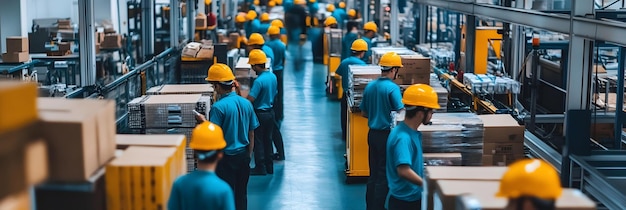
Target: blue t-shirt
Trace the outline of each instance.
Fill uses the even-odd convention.
[[[336,74],[340,75],[342,78],[342,86],[344,91],[347,91],[352,86],[350,78],[352,73],[349,68],[349,65],[365,65],[367,64],[360,59],[360,58],[353,56],[352,56],[342,60],[336,71]]]
[[[249,101],[233,92],[224,95],[216,102],[212,106],[209,113],[209,121],[219,126],[223,129],[225,141],[228,143],[223,152],[228,155],[234,155],[246,150],[246,148],[250,142],[248,134],[249,132],[255,129],[260,125],[255,113],[252,105]]]
[[[279,71],[284,69],[285,56],[286,52],[286,47],[284,43],[279,39],[273,39],[266,43],[266,46],[270,47],[272,50],[274,58],[272,59],[272,63],[273,71]]]
[[[254,19],[254,20],[246,22],[244,26],[244,29],[246,33],[246,37],[249,39],[251,34],[254,33],[260,33],[261,23],[259,19]]]
[[[345,9],[340,8],[336,8],[331,14],[331,16],[335,17],[337,21],[339,28],[343,28],[344,23],[343,25],[345,19],[347,18],[347,14]]]
[[[392,130],[388,138],[386,151],[386,171],[389,190],[389,195],[401,200],[410,202],[420,200],[422,195],[423,189],[419,186],[412,183],[407,180],[400,177],[397,171],[397,167],[401,165],[407,165],[421,177],[424,177],[424,166],[422,144],[422,136],[420,132],[412,129],[402,122]]]
[[[399,86],[390,79],[386,77],[381,77],[376,80],[370,82],[365,88],[360,106],[361,111],[367,114],[368,120],[368,125],[370,129],[383,130],[390,130],[392,122],[391,115],[391,111],[397,111],[404,108],[401,92]]]
[[[217,176],[215,172],[205,171],[195,171],[177,178],[173,185],[167,207],[170,210],[193,210],[200,209],[223,210],[235,210],[234,193],[228,184]]]
[[[267,43],[263,45],[261,49],[266,55],[266,57],[271,59],[272,63],[270,63],[271,66],[267,67],[273,70],[273,62],[275,58],[275,56],[272,48],[268,46],[267,47]]]
[[[341,59],[343,60],[351,56],[352,53],[351,48],[353,42],[358,39],[358,35],[354,33],[350,32],[347,32],[343,38],[342,42],[342,46]]]
[[[366,42],[368,46],[368,50],[362,58],[362,60],[368,64],[371,64],[371,60],[370,62],[372,52],[371,50],[372,46],[372,42],[370,38],[366,37],[362,37],[362,39]]]
[[[249,95],[255,99],[253,103],[254,109],[260,110],[264,110],[269,109],[273,107],[273,102],[274,98],[277,93],[277,79],[275,75],[269,71],[263,71],[254,81],[252,87],[250,91]]]
[[[259,28],[259,32],[257,32],[263,35],[266,34],[270,25],[270,23],[268,22],[266,23],[260,23]]]

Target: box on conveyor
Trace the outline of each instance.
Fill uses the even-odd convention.
[[[510,114],[498,114],[496,115],[479,115],[478,117],[482,120],[484,128],[483,145],[483,155],[482,159],[483,165],[491,165],[504,166],[524,157],[524,126],[519,124]]]
[[[427,210],[434,210],[433,196],[438,188],[437,181],[442,180],[466,180],[489,181],[493,181],[500,180],[506,171],[507,167],[472,167],[450,166],[427,166],[425,170],[425,181],[423,186],[424,192],[423,191],[422,205],[426,207]]]
[[[454,180],[442,180],[437,182],[440,187],[435,197],[441,198],[436,201],[441,208],[435,208],[444,210],[465,209],[500,210],[506,209],[508,203],[508,199],[495,196],[499,189],[499,181],[476,181]],[[577,189],[566,189],[562,190],[562,195],[556,201],[555,206],[555,210],[596,210],[596,204],[581,192]]]
[[[166,85],[156,86],[149,89],[146,93],[148,95],[161,95],[182,94],[201,94],[204,96],[212,96],[214,91],[213,85],[209,84],[168,84]]]
[[[36,83],[9,81],[2,81],[0,84],[0,134],[10,130],[17,129],[37,121],[37,96],[38,92]]]
[[[401,55],[402,59],[403,67],[399,69],[398,78],[394,82],[399,85],[412,84],[430,84],[430,75],[431,67],[430,58],[427,58],[420,55]]]
[[[473,113],[434,113],[431,120],[432,125],[424,126],[420,126],[419,130],[422,134],[422,143],[424,153],[462,153],[462,165],[467,166],[478,166],[482,165],[483,145],[483,122]]]
[[[177,161],[180,162],[175,172],[179,174],[187,173],[187,160],[188,158],[186,154],[187,152],[186,147],[188,143],[189,139],[182,135],[130,135],[117,135],[116,137],[117,149],[126,149],[131,146],[142,146],[155,147],[174,148],[176,149],[175,156]]]
[[[461,153],[423,153],[423,155],[424,161],[426,166],[461,166],[462,158],[462,157]]]
[[[123,154],[115,159],[106,166],[106,179],[107,205],[107,209],[165,209],[168,201],[172,185],[176,178],[181,175],[178,169],[183,167],[178,165],[182,163],[176,158],[176,148],[172,147],[160,147],[130,146],[125,150]]]
[[[88,179],[95,171],[113,158],[115,151],[116,120],[115,115],[115,102],[106,100],[70,99],[46,98],[38,98],[38,107],[41,123],[40,131],[43,138],[47,141],[49,148],[50,181],[67,182],[82,182]]]
[[[172,95],[148,95],[137,98],[128,103],[129,117],[128,122],[131,129],[178,128],[194,128],[197,124],[193,110],[195,110],[203,115],[207,115],[210,109],[211,103],[211,97],[198,94],[174,94]]]

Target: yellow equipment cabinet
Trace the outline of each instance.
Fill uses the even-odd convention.
[[[328,59],[326,63],[328,63],[328,75],[327,79],[328,83],[327,85],[328,95],[335,99],[341,99],[343,96],[343,92],[341,84],[341,76],[334,74],[341,62],[342,30],[340,29],[327,29],[324,37],[326,38],[326,47],[329,56],[326,56],[326,50],[324,57]]]
[[[487,74],[487,66],[489,51],[491,49],[493,50],[496,57],[500,60],[501,45],[502,39],[502,35],[497,32],[503,28],[500,27],[476,27],[475,33],[476,39],[475,37],[474,64],[474,70],[473,68],[475,74]],[[466,43],[465,38],[462,39],[461,46],[461,52],[465,52],[466,48]],[[465,37],[466,30],[466,26],[462,26],[462,37]]]
[[[347,129],[346,157],[347,165],[346,173],[347,182],[351,182],[351,178],[362,177],[368,177],[369,175],[368,151],[367,134],[369,130],[367,118],[363,117],[360,111],[353,108],[348,108]]]

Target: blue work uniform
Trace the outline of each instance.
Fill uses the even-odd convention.
[[[336,18],[339,28],[343,28],[345,18],[346,20],[347,18],[347,14],[345,10],[346,9],[338,8],[334,10],[331,15],[332,16]]]
[[[172,187],[172,188],[167,208],[171,210],[192,210],[201,209],[224,210],[235,210],[235,205],[233,192],[228,184],[217,176],[215,172],[198,170],[177,178]]]
[[[255,146],[254,151],[255,167],[250,174],[257,175],[273,174],[273,159],[272,134],[276,127],[275,114],[273,110],[273,102],[277,93],[277,80],[275,75],[271,72],[266,70],[258,74],[258,76],[253,83],[249,95],[250,97],[254,98],[253,105],[258,118],[260,122],[260,127],[255,132]]]
[[[423,189],[419,186],[412,183],[405,179],[401,178],[397,171],[397,167],[403,165],[407,165],[421,177],[424,177],[424,166],[422,144],[422,137],[421,132],[415,130],[409,127],[403,122],[400,122],[391,132],[388,139],[387,146],[386,171],[389,189],[389,196],[392,196],[396,199],[409,202],[420,200],[422,195]]]
[[[365,54],[361,59],[368,64],[371,64],[371,60],[370,62],[372,51],[371,52],[372,44],[372,40],[370,38],[366,37],[362,37],[363,40],[367,43],[368,49]]]
[[[370,82],[366,87],[363,94],[362,102],[360,106],[361,111],[366,113],[368,117],[368,125],[370,129],[383,130],[389,130],[392,124],[391,111],[397,111],[404,108],[401,92],[399,86],[390,79],[386,77],[381,77],[376,80]]]
[[[249,95],[255,99],[253,105],[255,110],[265,110],[273,108],[273,101],[277,91],[277,80],[274,74],[268,71],[264,71],[255,79],[251,88]]]
[[[261,23],[259,19],[254,19],[254,20],[246,22],[244,26],[245,31],[246,33],[246,37],[249,38],[252,33],[260,33]]]
[[[352,85],[350,80],[352,73],[349,68],[349,65],[366,65],[359,57],[351,56],[341,61],[341,62],[336,71],[336,73],[342,77],[342,86],[344,94],[341,100],[341,109],[340,116],[342,132],[342,139],[346,140],[347,112],[347,99],[349,95],[349,90]]]
[[[341,60],[343,60],[351,56],[352,52],[351,51],[351,46],[354,41],[358,39],[358,34],[351,32],[347,32],[343,38],[342,43],[342,47]]]
[[[267,42],[266,43],[264,47],[266,46],[270,48],[273,55],[272,61],[272,65],[273,71],[280,71],[284,69],[285,56],[286,52],[286,47],[284,43],[279,39],[274,39]],[[266,55],[268,54],[267,52]]]
[[[262,23],[264,22],[260,23],[259,28],[259,32],[257,33],[263,34],[261,35],[267,34],[268,28],[270,27],[270,23],[268,22]]]
[[[274,59],[275,61],[275,56],[273,52],[272,48],[271,48],[265,44],[264,44],[261,49],[266,55],[267,58],[271,58],[270,59],[272,62],[268,68],[270,68],[270,69],[272,72],[274,68],[273,63]]]

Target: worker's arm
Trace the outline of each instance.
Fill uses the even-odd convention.
[[[253,153],[254,143],[255,142],[254,139],[255,138],[254,135],[254,130],[250,130],[248,133],[249,143],[247,150],[248,148],[248,155],[251,157]]]
[[[251,118],[249,126],[248,136],[249,140],[248,151],[249,155],[252,156],[255,140],[254,130],[258,128],[260,125],[260,124],[256,115],[254,112],[250,112]],[[252,104],[249,105],[250,110],[252,110]]]
[[[259,80],[257,78],[253,83],[249,93],[247,97],[248,100],[253,103],[260,93],[261,91],[261,84]]]
[[[182,199],[179,191],[177,182],[175,181],[172,187],[169,199],[167,204],[167,208],[172,210],[176,210],[181,209],[181,202],[180,204],[181,199]]]
[[[250,95],[248,95],[247,98],[252,104],[255,100],[255,98]]]
[[[411,169],[409,165],[403,164],[396,167],[397,172],[400,177],[410,182],[419,186],[423,186],[423,180],[416,172]]]
[[[403,109],[404,109],[404,105],[402,102],[402,95],[399,87],[394,88],[390,94],[390,98],[389,96],[390,103],[392,106],[392,111],[399,111]]]

